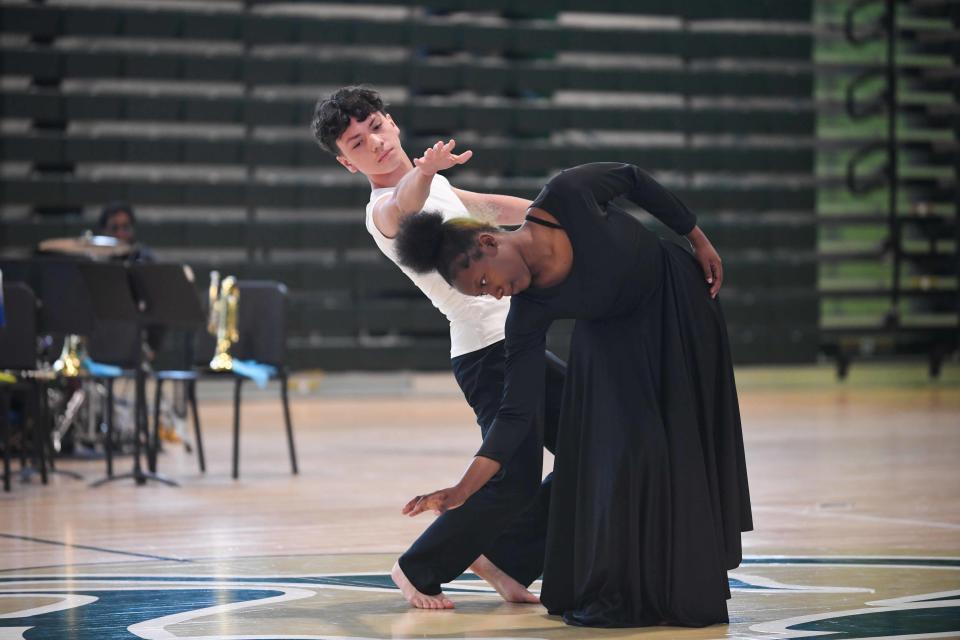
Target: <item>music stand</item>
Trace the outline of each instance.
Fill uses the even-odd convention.
[[[193,274],[188,267],[178,264],[144,263],[136,263],[128,265],[128,270],[136,296],[140,303],[142,321],[147,327],[155,328],[194,331],[204,326],[206,319],[193,279]],[[159,425],[155,424],[149,464],[151,471],[155,471],[159,442]],[[198,440],[198,445],[202,454],[202,445]],[[190,362],[183,362],[184,366],[189,366]]]
[[[169,328],[193,330],[203,326],[206,320],[195,286],[184,265],[155,263],[134,263],[127,266],[136,297],[141,304],[141,318],[144,325]]]
[[[96,263],[78,263],[79,270],[98,318],[104,320],[135,325],[138,335],[143,338],[145,329],[144,316],[140,311],[134,296],[133,285],[127,266],[122,264]],[[131,472],[102,478],[89,486],[96,487],[112,481],[131,478],[139,485],[144,485],[149,480],[155,480],[171,486],[178,486],[175,481],[143,469],[141,462],[141,438],[148,438],[146,399],[146,376],[141,349],[137,349],[135,361],[135,428],[133,466]]]
[[[97,322],[81,277],[76,267],[77,261],[49,259],[32,259],[28,260],[0,260],[0,266],[7,280],[23,282],[32,288],[41,303],[37,334],[66,334],[87,335]],[[39,435],[43,448],[50,447],[50,457],[42,456],[40,462],[43,468],[39,471],[46,485],[46,461],[49,460],[50,472],[81,480],[84,476],[73,471],[56,469],[50,435],[44,428]],[[45,425],[48,418],[45,401],[38,402],[38,423]],[[22,468],[21,477],[25,479],[38,471],[32,468]],[[44,393],[42,380],[36,379]]]

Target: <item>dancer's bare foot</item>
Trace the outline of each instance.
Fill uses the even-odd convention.
[[[515,603],[523,603],[540,604],[540,599],[511,577],[496,566],[486,556],[480,555],[470,568],[473,572],[487,582],[502,596],[505,601]]]
[[[415,587],[407,578],[397,562],[391,570],[391,576],[394,582],[400,590],[406,600],[414,607],[422,609],[453,609],[455,604],[442,593],[435,596],[427,595],[420,592]]]

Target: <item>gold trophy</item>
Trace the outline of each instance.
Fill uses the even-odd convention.
[[[67,335],[64,340],[63,347],[60,355],[57,360],[53,363],[52,367],[55,372],[61,376],[70,378],[75,377],[79,377],[86,369],[83,363],[83,359],[86,355],[85,350],[85,344],[82,337],[77,335]]]
[[[219,272],[212,270],[209,291],[209,306],[208,331],[216,337],[216,347],[214,356],[209,365],[212,371],[231,371],[233,367],[233,358],[229,352],[231,345],[239,340],[238,323],[238,314],[239,292],[235,278],[230,275],[221,281]]]

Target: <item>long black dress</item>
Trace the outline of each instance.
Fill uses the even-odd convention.
[[[726,572],[741,563],[741,532],[753,529],[737,398],[725,324],[718,300],[711,299],[700,266],[685,248],[659,238],[609,201],[625,195],[683,235],[697,222],[682,203],[640,169],[626,164],[597,163],[566,170],[549,182],[531,206],[553,214],[567,234],[573,247],[573,267],[564,282],[550,288],[530,288],[513,298],[506,326],[507,361],[502,406],[478,455],[505,462],[520,443],[542,396],[544,336],[553,319],[576,318],[559,427],[542,594],[543,605],[570,624],[609,627],[667,624],[701,626],[728,621],[726,601],[730,596]]]

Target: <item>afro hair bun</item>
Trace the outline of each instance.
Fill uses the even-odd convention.
[[[440,256],[442,251],[444,231],[442,214],[435,212],[422,212],[407,217],[401,222],[397,236],[395,246],[400,263],[418,273],[426,273],[438,269]]]

